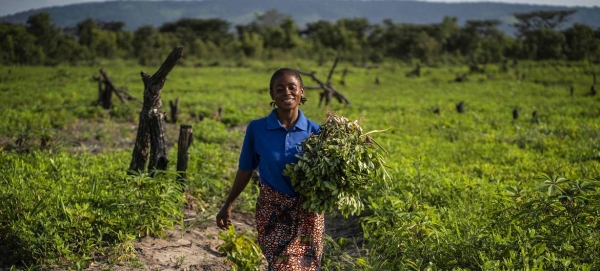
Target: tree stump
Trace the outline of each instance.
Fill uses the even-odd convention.
[[[535,124],[538,124],[539,123],[539,119],[538,117],[537,112],[535,109],[532,113],[532,117],[531,122]]]
[[[163,63],[159,69],[154,75],[150,76],[143,71],[140,73],[144,84],[143,106],[140,114],[138,127],[135,144],[132,155],[132,159],[129,168],[129,172],[141,172],[144,168],[148,159],[148,149],[151,142],[151,129],[160,129],[160,124],[150,125],[150,112],[162,108],[161,91],[165,83],[167,76],[174,67],[183,54],[183,47],[181,46],[174,49]],[[158,161],[161,159],[157,149],[155,155],[149,168],[154,167],[158,169],[163,163],[169,161]],[[167,140],[155,139],[154,142],[163,142]],[[160,131],[153,133],[160,136]],[[158,116],[156,119],[161,120]]]
[[[456,109],[458,113],[464,113],[464,101],[460,101],[460,102],[456,104]]]
[[[574,94],[574,87],[572,86],[570,86],[570,96],[573,96]]]
[[[182,191],[184,186],[187,179],[187,174],[186,174],[188,159],[189,159],[188,155],[188,151],[189,147],[192,143],[193,139],[192,134],[192,125],[180,124],[180,129],[178,143],[178,153],[177,164],[178,180],[182,186]]]
[[[345,69],[343,70],[340,82],[340,84],[344,86],[346,85],[345,81],[345,77],[347,74],[348,73],[348,69],[347,68],[343,68]]]
[[[406,74],[406,77],[420,77],[420,66],[418,63],[415,68]]]
[[[101,105],[104,109],[108,109],[112,108],[112,93],[114,92],[124,104],[129,100],[135,100],[137,99],[125,91],[116,87],[108,75],[103,69],[99,69],[100,77],[93,77],[93,81],[94,80],[98,82],[98,99],[96,102],[97,105]]]
[[[158,170],[166,170],[168,163],[168,157],[167,142],[165,124],[166,115],[158,111],[158,109],[151,109],[148,117],[150,125],[150,145],[151,149],[150,154],[150,159],[148,167],[148,173],[149,171],[153,177]]]
[[[326,82],[321,81],[320,79],[316,77],[315,72],[307,72],[296,70],[302,75],[310,76],[319,86],[317,87],[305,86],[305,89],[322,89],[322,92],[320,93],[319,106],[320,107],[323,100],[325,101],[325,106],[328,106],[332,97],[334,97],[341,103],[348,105],[350,104],[350,101],[342,94],[334,88],[331,84],[331,78],[335,68],[338,62],[339,58],[336,58],[327,78]]]
[[[173,123],[177,123],[179,110],[179,97],[174,101],[176,102],[170,101],[169,102],[169,103],[171,111],[171,115],[170,122]]]

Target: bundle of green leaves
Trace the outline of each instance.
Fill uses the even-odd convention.
[[[296,156],[300,159],[297,163],[287,164],[283,174],[290,177],[295,190],[307,199],[302,207],[312,212],[321,213],[333,211],[337,207],[346,218],[350,215],[358,215],[365,208],[359,195],[376,182],[386,180],[385,161],[381,152],[388,153],[368,135],[381,130],[375,130],[364,134],[358,120],[350,122],[346,117],[337,116],[333,113],[329,113],[325,122],[321,127],[321,132],[317,135],[312,135],[302,143],[305,152]]]

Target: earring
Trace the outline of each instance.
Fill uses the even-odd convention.
[[[274,100],[273,99],[270,103],[270,105],[272,108],[276,108],[276,105]]]

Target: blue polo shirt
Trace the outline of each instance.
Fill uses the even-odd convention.
[[[299,109],[299,117],[294,127],[288,131],[279,121],[276,116],[276,109],[273,109],[271,113],[266,117],[251,121],[247,127],[245,136],[239,160],[239,169],[246,171],[252,171],[258,167],[261,183],[269,186],[278,191],[293,197],[300,195],[293,190],[290,178],[283,175],[283,171],[288,163],[294,163],[299,160],[295,155],[303,152],[301,143],[313,133],[317,135],[320,131],[320,126],[316,123],[306,118],[303,113]]]

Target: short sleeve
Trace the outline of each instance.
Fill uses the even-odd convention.
[[[253,127],[255,126],[253,122],[251,122],[247,127],[245,135],[239,160],[238,168],[245,171],[252,171],[257,168],[258,164],[258,157],[255,148],[254,131]]]

